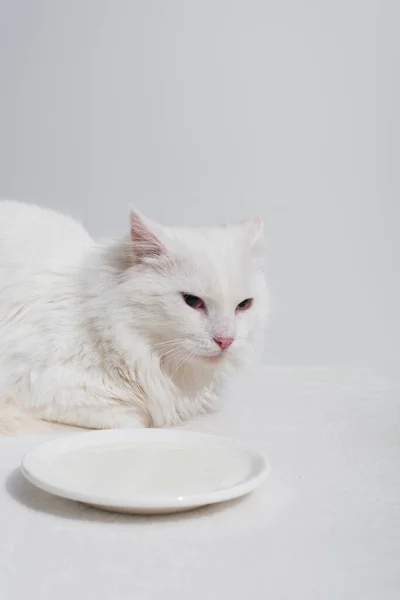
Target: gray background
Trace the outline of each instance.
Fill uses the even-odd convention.
[[[0,196],[32,201],[67,211],[84,221],[92,233],[99,236],[121,234],[127,226],[127,206],[133,203],[152,217],[169,224],[217,223],[259,213],[266,220],[268,271],[273,302],[273,317],[268,336],[268,360],[274,363],[368,365],[396,364],[400,356],[399,279],[400,245],[398,233],[400,180],[399,81],[400,43],[398,33],[400,10],[397,0],[191,0],[91,0],[0,0]]]

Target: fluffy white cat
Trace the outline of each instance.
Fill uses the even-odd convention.
[[[210,409],[218,399],[221,382],[237,367],[254,362],[261,356],[264,323],[269,308],[262,259],[262,221],[255,219],[236,226],[213,228],[167,228],[150,221],[136,212],[131,214],[130,235],[117,242],[96,244],[81,225],[66,216],[32,205],[6,201],[0,203],[0,433],[38,432],[47,426],[43,421],[92,428],[107,428],[174,425]]]

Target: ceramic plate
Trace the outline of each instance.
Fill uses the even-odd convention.
[[[229,439],[187,431],[154,429],[133,430],[106,430],[70,435],[46,442],[32,449],[23,459],[22,471],[30,482],[49,493],[112,511],[130,513],[172,513],[233,499],[245,495],[260,485],[267,475],[268,464],[262,455]]]

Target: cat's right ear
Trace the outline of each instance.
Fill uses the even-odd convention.
[[[153,262],[166,254],[167,250],[160,238],[159,227],[154,223],[142,215],[137,210],[131,211],[130,224],[130,233],[132,244],[133,255],[135,262],[139,263],[144,262]]]

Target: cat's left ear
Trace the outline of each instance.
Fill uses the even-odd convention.
[[[258,217],[241,222],[241,226],[242,230],[247,240],[252,248],[255,248],[262,244],[264,237],[264,225],[262,219]]]

